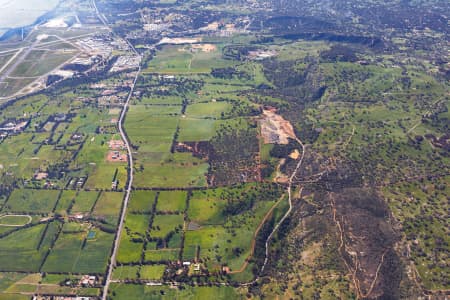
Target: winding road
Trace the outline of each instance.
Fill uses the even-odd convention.
[[[265,258],[259,274],[263,273],[263,272],[268,262],[269,256],[269,246],[273,236],[292,211],[293,207],[292,202],[292,185],[293,181],[299,170],[303,162],[305,154],[306,148],[304,144],[297,138],[295,140],[301,145],[302,149],[302,153],[300,159],[295,168],[289,179],[287,191],[288,193],[289,209],[276,225],[273,229],[271,233],[268,237],[265,244]],[[256,278],[252,283],[256,281],[259,278]]]

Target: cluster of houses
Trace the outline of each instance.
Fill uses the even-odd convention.
[[[29,123],[29,120],[21,120],[17,121],[8,121],[2,124],[0,124],[0,139],[3,139],[12,134],[18,134],[22,132],[26,127]]]

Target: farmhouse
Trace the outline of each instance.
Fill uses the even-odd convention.
[[[95,286],[97,280],[96,276],[84,275],[83,275],[79,282],[80,286],[88,287],[89,286]]]
[[[200,264],[196,263],[198,264],[194,264],[194,271],[200,271]]]
[[[37,180],[42,180],[47,178],[48,177],[48,173],[44,172],[37,172],[34,177]]]
[[[75,133],[71,136],[71,140],[76,141],[78,141],[82,139],[84,137],[82,136],[84,135]]]
[[[28,121],[21,121],[17,122],[15,121],[11,121],[1,125],[0,126],[0,131],[13,132],[15,133],[23,131],[23,130],[26,126],[28,123]]]

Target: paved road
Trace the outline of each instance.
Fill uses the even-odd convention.
[[[140,74],[141,68],[139,67],[127,98],[122,110],[118,123],[119,132],[125,144],[127,150],[128,160],[128,181],[126,189],[126,192],[123,204],[116,236],[112,253],[106,276],[105,284],[102,297],[103,300],[106,300],[107,295],[109,287],[111,280],[112,272],[115,265],[116,259],[117,254],[120,242],[120,237],[122,232],[128,204],[130,197],[132,189],[134,170],[134,165],[130,143],[127,137],[123,128],[124,119],[127,112],[127,109],[135,87],[136,82]]]
[[[126,189],[126,192],[123,204],[116,236],[111,257],[106,276],[102,297],[103,300],[106,300],[111,280],[112,274],[116,261],[118,251],[120,244],[120,237],[122,232],[128,204],[132,189],[134,170],[134,165],[130,143],[124,130],[123,125],[131,97],[132,97],[136,83],[141,71],[141,67],[139,67],[138,71],[137,71],[129,93],[122,109],[118,123],[118,128],[123,141],[124,141],[127,150],[128,162],[128,181]],[[109,28],[113,35],[114,33],[101,13],[100,13],[94,0],[91,1],[98,17],[105,26]],[[138,52],[128,40],[125,40],[135,54],[139,56]]]

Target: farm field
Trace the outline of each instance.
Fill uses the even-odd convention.
[[[180,255],[184,261],[192,262],[197,261],[203,262],[202,267],[214,273],[224,264],[228,266],[230,270],[239,270],[243,265],[245,260],[252,255],[254,248],[254,238],[258,226],[269,210],[273,207],[280,196],[280,191],[275,187],[271,187],[272,192],[264,196],[260,194],[268,189],[264,186],[251,184],[231,189],[227,188],[211,189],[189,193],[182,191],[138,191],[134,192],[131,203],[135,200],[141,201],[142,212],[136,208],[129,210],[126,219],[119,254],[119,263],[139,262],[143,256],[144,267],[149,263],[167,263],[179,260]],[[143,270],[141,269],[139,278],[143,279]],[[149,206],[153,207],[151,211],[147,211]],[[156,205],[153,203],[156,196]],[[259,202],[253,203],[258,198]]]
[[[232,66],[235,63],[223,59],[221,53],[220,48],[218,49],[214,45],[214,51],[206,52],[199,49],[193,49],[193,46],[176,46],[168,45],[162,47],[155,57],[144,72],[153,73],[171,74],[200,73],[209,73],[214,66],[215,68]]]
[[[140,268],[139,266],[119,266],[117,267],[116,267],[113,273],[113,279],[117,280],[132,279],[137,279],[138,277],[139,272]]]
[[[69,287],[60,285],[61,282],[67,280],[79,281],[80,276],[74,275],[59,275],[49,274],[44,276],[39,273],[29,273],[31,274],[21,273],[5,272],[0,274],[0,297],[3,299],[30,299],[34,293],[39,293],[59,295],[72,295],[97,296],[99,295],[99,289],[97,288]]]
[[[140,285],[134,285],[130,284],[126,285],[115,284],[112,288],[112,291],[115,291],[115,295],[112,299],[163,299],[167,297],[171,299],[206,299],[212,297],[216,299],[243,299],[244,296],[240,296],[232,287],[205,287],[191,288],[187,286],[183,289],[173,289],[166,287],[151,287]],[[163,296],[161,293],[163,291]]]
[[[155,165],[144,165],[144,170],[136,174],[135,186],[140,187],[171,187],[175,188],[196,187],[206,187],[206,180],[205,175],[208,169],[208,165],[204,163],[200,165],[187,166],[180,163],[176,164],[172,163],[171,164]]]
[[[41,224],[15,231],[4,236],[0,240],[0,266],[1,271],[7,271],[38,272],[44,260],[49,248],[52,244],[58,231],[58,222],[52,222],[47,224]]]
[[[208,74],[212,69],[233,66],[237,62],[221,59],[221,46],[205,54],[196,46],[184,53],[179,46],[162,46],[166,51],[160,52],[137,82],[137,90],[142,92],[133,96],[123,124],[133,149],[135,175],[132,193],[120,241],[117,259],[118,264],[112,275],[117,280],[131,279],[162,280],[169,263],[182,259],[188,261],[206,260],[201,268],[212,270],[216,276],[220,269],[219,256],[223,256],[223,262],[232,270],[240,268],[247,256],[251,255],[256,227],[278,198],[253,204],[235,216],[225,212],[233,196],[225,202],[222,190],[207,189],[207,197],[197,191],[192,192],[187,189],[208,188],[211,165],[208,158],[176,150],[177,143],[209,142],[221,134],[224,127],[230,125],[245,131],[249,125],[238,111],[250,109],[248,99],[237,94],[257,83],[248,78],[243,84],[236,78],[230,81],[213,78]],[[57,98],[50,95],[40,95],[15,103],[2,112],[3,118],[20,117],[32,105],[41,112],[32,119],[23,133],[12,137],[13,142],[1,143],[5,159],[13,153],[18,153],[8,169],[31,179],[26,188],[16,189],[6,198],[2,199],[2,213],[29,213],[33,225],[46,231],[41,243],[51,243],[51,249],[32,254],[43,257],[34,265],[29,265],[19,252],[15,254],[25,262],[4,270],[9,271],[21,270],[54,274],[104,274],[107,265],[123,199],[123,190],[127,181],[127,161],[110,161],[111,151],[124,151],[114,122],[121,110],[116,107],[104,107],[100,104],[101,96],[96,88],[83,83],[78,90],[65,89]],[[126,79],[123,75],[116,75],[97,83],[104,86],[118,85]],[[154,91],[165,84],[169,87],[181,84],[182,88],[162,95]],[[22,225],[29,217],[5,217],[8,223]],[[20,226],[16,233],[4,228],[0,230],[7,238],[29,230]],[[25,69],[26,61],[16,72],[40,72],[34,68]],[[35,225],[39,214],[46,214],[43,224]],[[240,237],[235,238],[236,228],[246,225]],[[203,204],[209,202],[211,197],[214,207],[207,207],[202,211]],[[54,287],[51,292],[57,294],[68,290],[62,287],[58,292]],[[207,81],[202,87],[195,84],[199,79]],[[33,55],[44,55],[43,51],[35,51]],[[164,77],[169,73],[177,75],[173,78]],[[25,157],[33,164],[22,162]],[[33,148],[26,147],[31,141]],[[184,270],[189,275],[193,270]],[[147,90],[146,82],[152,86]]]
[[[21,190],[15,190],[10,196],[8,200],[4,206],[1,212],[30,212],[35,214],[42,213],[48,213],[52,212],[58,199],[60,195],[60,191],[29,190],[23,189]]]
[[[113,239],[113,235],[96,229],[95,238],[91,240],[87,238],[87,231],[80,231],[76,232],[68,230],[67,231],[63,228],[62,233],[58,238],[53,249],[42,268],[43,271],[48,272],[79,273],[83,274],[88,273],[102,273],[105,271],[108,258]]]
[[[180,120],[179,127],[180,128],[179,141],[183,142],[190,141],[205,141],[210,140],[214,136],[215,132],[215,124],[218,123],[214,120],[208,119],[202,119],[186,118]]]
[[[160,191],[158,195],[156,209],[157,212],[171,212],[180,213],[185,210],[187,197],[187,192],[183,191],[172,191],[168,192],[164,191]]]
[[[448,225],[450,166],[448,27],[450,6],[444,1],[341,1],[336,5],[323,1],[215,1],[169,0],[147,1],[66,0],[28,26],[14,29],[0,28],[0,299],[68,298],[109,299],[442,299],[448,296],[450,249]],[[10,0],[0,1],[0,8],[14,6]]]

